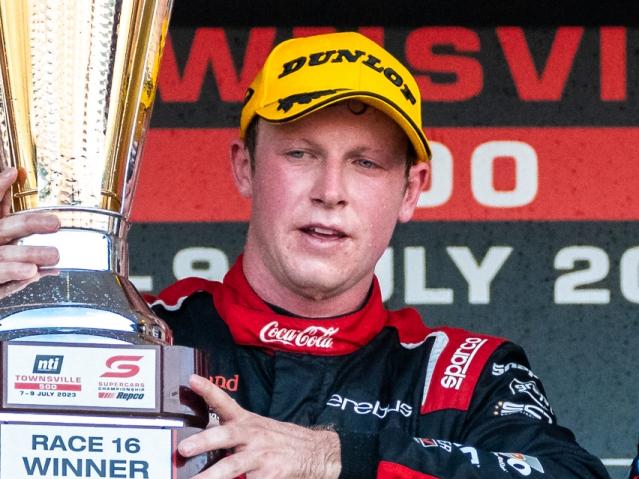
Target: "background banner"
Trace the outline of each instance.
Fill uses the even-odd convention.
[[[524,346],[535,371],[543,380],[559,421],[573,429],[582,444],[604,460],[614,478],[625,478],[639,432],[636,396],[639,358],[635,335],[639,329],[639,114],[639,27],[628,25],[585,22],[548,25],[514,16],[490,17],[473,23],[468,14],[457,19],[448,9],[435,20],[424,12],[370,11],[359,21],[352,5],[344,18],[326,11],[334,6],[323,1],[322,11],[297,16],[276,1],[268,13],[244,1],[234,8],[215,10],[211,2],[178,2],[162,65],[152,126],[147,142],[132,218],[135,223],[130,238],[133,280],[141,290],[157,292],[178,278],[194,275],[219,280],[241,251],[250,207],[234,190],[228,167],[228,142],[236,136],[243,93],[272,46],[286,38],[328,31],[356,29],[378,41],[407,64],[418,80],[423,96],[424,125],[434,151],[432,181],[421,197],[414,221],[400,227],[377,269],[388,306],[415,305],[429,325],[448,324],[507,337]],[[319,2],[309,2],[305,9],[319,8]]]

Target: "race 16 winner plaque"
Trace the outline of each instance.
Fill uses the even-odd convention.
[[[56,246],[61,258],[55,269],[43,269],[31,280],[0,285],[0,336],[2,375],[0,410],[0,478],[14,479],[85,478],[188,479],[205,468],[210,459],[207,454],[186,461],[175,453],[178,441],[207,426],[209,414],[205,403],[186,386],[191,373],[205,375],[203,354],[193,348],[173,346],[170,328],[154,315],[128,279],[127,233],[128,221],[145,133],[148,127],[162,51],[172,4],[172,0],[0,0],[0,168],[17,167],[18,178],[12,189],[12,215],[46,212],[59,216],[61,227],[57,234],[23,237],[20,244]]]
[[[0,415],[0,475],[9,478],[139,478],[166,479],[190,477],[206,465],[206,458],[181,463],[174,453],[177,441],[197,431],[196,426],[184,427],[193,411],[189,404],[190,398],[182,386],[174,368],[162,367],[162,362],[189,364],[194,352],[188,348],[151,345],[130,346],[9,341],[2,343],[3,383],[2,411]]]

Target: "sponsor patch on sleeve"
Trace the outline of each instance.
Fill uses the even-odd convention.
[[[500,338],[475,334],[466,331],[444,328],[445,334],[448,340],[443,348],[433,348],[427,369],[433,373],[427,377],[422,401],[421,414],[427,414],[436,410],[450,409],[467,410],[470,404],[476,384],[491,354],[505,341]]]

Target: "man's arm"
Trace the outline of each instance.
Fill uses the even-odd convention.
[[[575,479],[610,478],[601,462],[578,445],[571,431],[556,424],[555,416],[547,400],[540,380],[532,372],[522,349],[511,343],[507,343],[495,351],[486,364],[478,380],[469,409],[465,415],[450,409],[433,412],[451,420],[451,432],[432,432],[432,419],[427,415],[421,417],[421,429],[415,432],[420,437],[410,437],[402,430],[384,429],[378,434],[340,432],[342,456],[342,477],[356,477],[444,479],[498,479],[502,478]],[[464,421],[460,433],[452,433],[453,423]]]
[[[512,478],[565,479],[592,479],[609,477],[601,462],[579,446],[570,431],[557,425],[550,406],[546,403],[542,384],[531,371],[521,349],[513,345],[506,345],[493,354],[478,383],[471,407],[466,417],[462,439],[452,441],[447,438],[429,437],[428,431],[417,431],[418,437],[412,437],[402,430],[387,428],[378,433],[342,431],[318,431],[262,417],[244,410],[222,391],[203,379],[193,379],[192,388],[204,397],[219,415],[222,425],[191,437],[180,444],[179,452],[188,456],[215,449],[232,449],[228,456],[196,479],[231,478],[243,473],[260,477],[358,477],[434,479],[508,479]]]

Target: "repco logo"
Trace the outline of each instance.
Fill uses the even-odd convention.
[[[452,356],[449,365],[445,368],[444,376],[439,383],[445,388],[459,390],[466,375],[468,369],[476,353],[487,340],[485,339],[471,337],[466,339],[457,349]]]
[[[330,349],[333,344],[333,340],[332,336],[338,332],[340,328],[332,327],[326,328],[318,326],[310,326],[302,330],[290,328],[280,328],[278,321],[272,321],[263,327],[259,334],[260,340],[265,343],[281,343],[289,346],[300,347],[312,347],[326,349]]]
[[[277,78],[282,78],[299,70],[306,65],[308,67],[313,67],[325,64],[330,61],[332,63],[341,63],[345,61],[351,63],[359,62],[382,75],[392,84],[399,88],[404,97],[412,104],[416,104],[416,98],[405,83],[401,75],[392,68],[383,66],[380,59],[372,55],[360,50],[338,49],[340,50],[331,50],[313,53],[307,56],[302,56],[287,62],[282,65],[282,71]]]
[[[131,400],[140,400],[144,398],[144,393],[134,393],[122,392],[118,392],[116,399],[122,399],[126,401]]]

